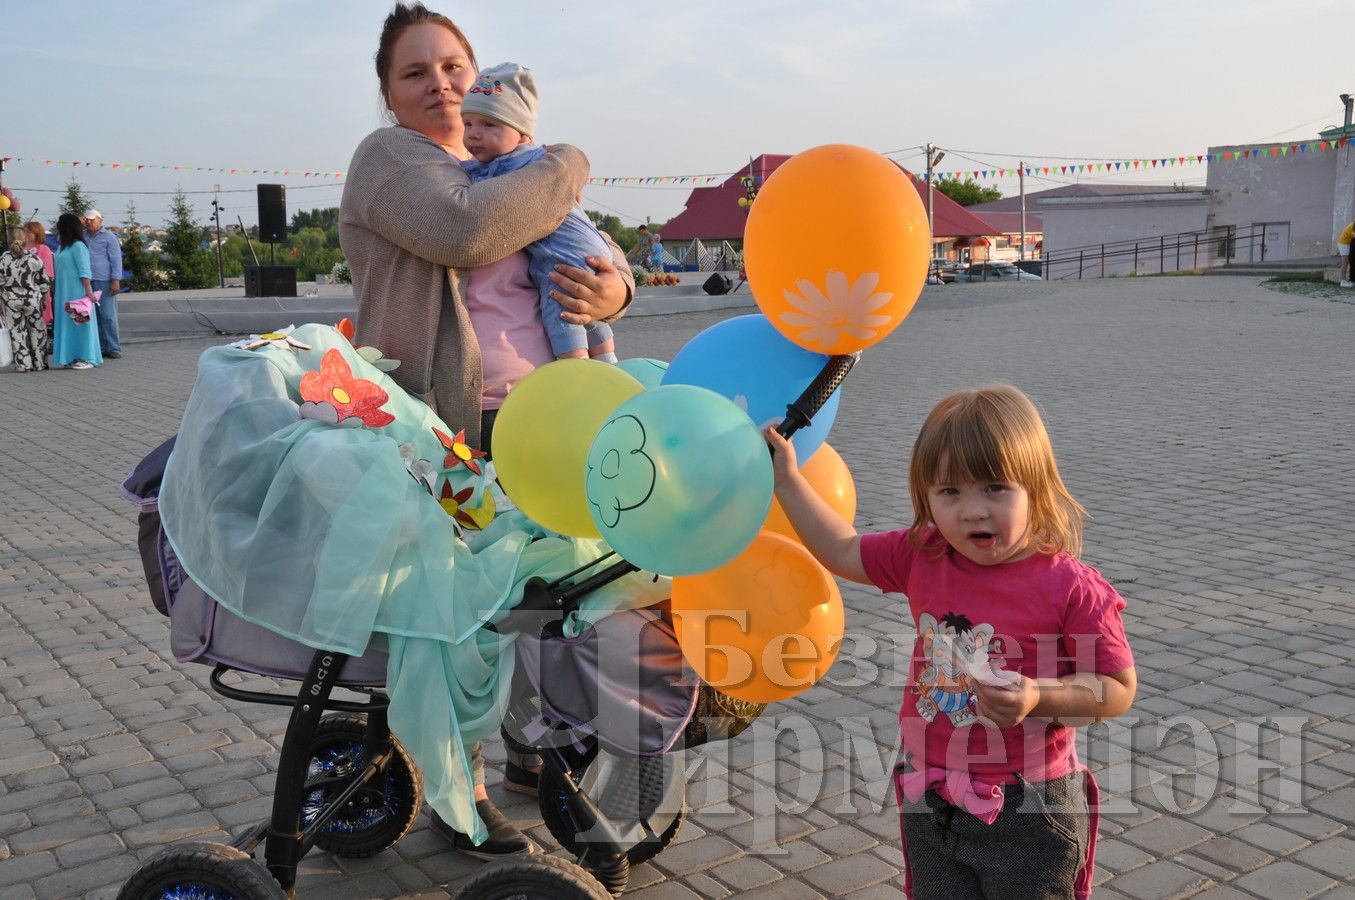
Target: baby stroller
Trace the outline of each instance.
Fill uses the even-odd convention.
[[[492,897],[533,888],[553,897],[606,897],[624,890],[629,866],[652,858],[674,839],[685,816],[685,778],[668,751],[738,734],[761,712],[762,706],[733,700],[698,682],[683,660],[671,624],[661,609],[616,612],[575,638],[565,638],[561,625],[585,593],[623,573],[621,565],[575,584],[534,579],[508,625],[521,633],[516,644],[519,659],[506,721],[516,742],[542,756],[539,808],[551,835],[582,864],[540,856],[486,869],[466,886],[466,896]],[[158,521],[157,494],[173,438],[147,456],[124,484],[124,493],[139,505],[139,547],[153,604],[170,618],[171,649],[178,661],[211,665],[210,686],[228,699],[291,707],[292,713],[283,739],[270,820],[245,830],[231,844],[189,843],[168,848],[143,864],[121,889],[120,898],[231,897],[247,900],[293,896],[299,862],[312,847],[351,857],[369,856],[391,847],[412,829],[423,806],[423,775],[387,727],[386,654],[373,651],[359,657],[309,648],[239,617],[217,603],[182,571]],[[300,682],[295,694],[246,689],[230,682],[232,672]],[[335,687],[366,694],[363,702],[334,698]],[[635,647],[633,656],[617,655],[620,647]],[[253,858],[261,844],[264,863]]]
[[[670,620],[661,608],[628,609],[606,616],[577,636],[567,638],[562,623],[587,593],[634,570],[624,560],[588,575],[601,559],[552,582],[532,578],[516,611],[498,628],[515,630],[518,659],[504,726],[512,740],[542,756],[539,798],[541,817],[553,837],[577,862],[537,854],[489,865],[461,888],[466,897],[603,898],[624,892],[630,866],[654,857],[675,838],[685,816],[685,775],[673,750],[736,736],[760,714],[764,706],[734,700],[701,683],[684,661]],[[160,483],[173,443],[172,437],[145,458],[123,485],[124,494],[140,506],[138,543],[153,603],[170,621],[171,647],[178,661],[211,665],[211,687],[229,699],[291,707],[280,756],[270,819],[244,830],[229,844],[193,842],[165,849],[145,862],[123,886],[118,898],[218,897],[245,900],[294,896],[299,862],[313,846],[344,856],[366,857],[390,848],[412,829],[423,806],[423,775],[387,726],[386,655],[372,650],[358,657],[308,647],[244,620],[220,605],[182,571],[160,524],[157,505]],[[784,434],[803,426],[846,376],[855,358],[838,356],[789,411]],[[226,681],[234,672],[300,682],[296,693],[251,690]],[[332,697],[335,688],[350,689],[366,699],[349,700]],[[253,855],[262,844],[263,862]]]

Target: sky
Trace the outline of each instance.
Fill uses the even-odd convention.
[[[534,69],[540,93],[539,138],[578,145],[589,155],[594,177],[728,176],[760,153],[792,154],[827,142],[860,144],[921,172],[928,142],[946,151],[939,172],[1201,155],[1211,146],[1316,138],[1320,129],[1343,123],[1342,93],[1355,93],[1349,0],[1139,0],[1135,2],[839,0],[675,0],[663,3],[610,0],[500,0],[494,4],[424,0],[464,29],[482,66],[512,60]],[[257,221],[256,184],[285,183],[288,213],[338,205],[351,152],[365,135],[384,124],[372,59],[389,0],[103,0],[0,0],[7,119],[0,133],[4,185],[16,191],[24,210],[49,223],[72,176],[113,226],[123,222],[131,201],[142,224],[163,224],[175,189],[184,190],[199,222],[208,222],[216,184],[224,223]],[[630,224],[664,221],[681,211],[691,185],[588,186],[583,204]],[[1028,177],[1026,192],[1082,181],[1204,184],[1205,165],[1136,174]],[[982,181],[1014,196],[1016,179]]]

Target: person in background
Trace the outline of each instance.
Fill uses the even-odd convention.
[[[522,168],[546,155],[545,147],[531,139],[536,129],[538,99],[535,80],[530,70],[513,62],[483,69],[462,103],[466,148],[473,158],[462,163],[473,183]],[[556,358],[590,358],[617,363],[613,333],[609,325],[597,321],[581,327],[561,320],[562,307],[553,297],[554,284],[548,280],[557,263],[583,265],[588,257],[610,254],[609,245],[577,202],[559,228],[543,239],[526,246],[530,275],[539,292],[541,319]]]
[[[101,301],[97,306],[97,329],[101,351],[104,357],[115,359],[122,356],[118,322],[118,313],[116,295],[119,291],[122,271],[122,256],[120,243],[116,235],[103,229],[103,215],[96,209],[89,211],[85,217],[86,235],[85,242],[89,250],[89,262],[93,290],[102,291]]]
[[[1345,288],[1355,287],[1351,279],[1351,252],[1352,240],[1355,240],[1355,222],[1351,222],[1342,231],[1338,237],[1337,245],[1340,258],[1340,287]]]
[[[57,223],[59,250],[55,256],[54,327],[53,365],[86,371],[102,363],[98,329],[93,312],[87,321],[79,322],[67,304],[87,298],[96,310],[99,304],[92,285],[90,259],[80,218],[72,213],[63,213]]]
[[[654,236],[650,232],[647,224],[640,224],[637,229],[638,239],[633,251],[633,257],[638,265],[642,267],[648,267],[653,255]]]
[[[26,239],[25,249],[35,253],[42,262],[48,281],[48,289],[45,296],[42,318],[48,338],[44,343],[49,354],[51,348],[50,339],[53,322],[53,315],[51,285],[54,280],[54,254],[47,242],[47,234],[42,224],[36,221],[30,221],[24,226]]]
[[[26,232],[14,228],[8,247],[0,257],[0,305],[3,309],[5,327],[9,328],[16,372],[40,371],[47,368],[47,331],[42,319],[44,303],[50,301],[51,274],[41,259],[26,246]]]

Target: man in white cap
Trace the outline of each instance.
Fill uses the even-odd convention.
[[[86,242],[89,251],[92,289],[96,291],[102,291],[102,297],[96,307],[97,325],[102,354],[106,358],[120,358],[122,354],[118,324],[116,295],[120,288],[120,279],[122,272],[122,256],[120,244],[117,236],[103,229],[103,216],[96,208],[87,212],[84,218],[86,229]]]

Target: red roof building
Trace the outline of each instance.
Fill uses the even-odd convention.
[[[745,207],[739,205],[739,199],[748,195],[742,179],[751,174],[755,185],[761,185],[772,172],[791,156],[765,154],[757,157],[748,165],[716,187],[693,189],[683,211],[662,227],[661,235],[664,240],[742,240],[747,215]],[[998,236],[1001,231],[938,191],[935,191],[934,239],[945,239],[961,237]],[[925,181],[908,172],[926,208],[928,192]]]

